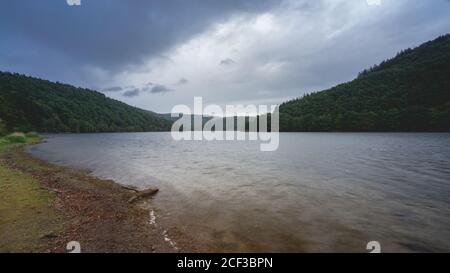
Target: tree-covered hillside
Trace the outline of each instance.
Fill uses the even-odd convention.
[[[364,71],[353,81],[340,85],[325,91],[309,94],[295,100],[282,104],[280,108],[280,125],[282,131],[450,131],[450,35],[446,35],[424,44],[414,49],[408,49],[398,54],[395,58],[383,62],[379,65]]]
[[[171,122],[154,113],[136,108],[106,97],[101,93],[64,84],[52,82],[16,74],[0,72],[0,122],[10,131],[67,132],[130,132],[155,131],[170,130]]]

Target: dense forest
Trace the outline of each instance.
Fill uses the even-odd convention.
[[[282,131],[450,131],[450,35],[446,35],[424,44],[414,49],[408,49],[400,53],[395,57],[360,73],[358,77],[352,81],[321,92],[308,94],[300,98],[285,103],[280,106],[280,126]]]
[[[280,107],[280,131],[450,131],[450,35],[446,35],[424,44],[414,49],[408,49],[399,53],[396,57],[364,71],[354,80],[324,91],[308,94],[300,98],[284,103]],[[174,120],[167,115],[161,115],[129,106],[121,102],[108,98],[104,94],[94,91],[16,74],[0,72],[0,135],[10,131],[67,132],[123,132],[162,131],[169,130]]]
[[[63,132],[83,133],[92,132],[133,132],[170,130],[171,122],[154,113],[136,108],[106,97],[101,93],[64,84],[52,82],[16,74],[0,72],[0,133],[8,131],[14,131]]]

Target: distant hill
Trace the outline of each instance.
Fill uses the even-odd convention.
[[[172,122],[159,116],[155,113],[136,108],[106,97],[104,94],[90,90],[16,74],[0,72],[0,119],[9,130],[48,132],[56,133],[67,132],[79,133],[98,132],[127,132],[160,131],[170,130]]]
[[[280,105],[280,126],[282,131],[450,131],[450,35],[445,35],[424,44],[414,49],[408,49],[398,54],[395,58],[385,61],[378,65],[362,72],[355,80],[321,92],[313,93]]]
[[[450,131],[450,35],[445,35],[416,48],[402,51],[396,57],[364,71],[353,81],[339,85],[328,90],[309,94],[297,99],[285,103],[280,106],[280,131],[446,131]],[[12,73],[0,72],[0,132],[6,130],[49,132],[57,133],[64,132],[84,133],[91,132],[124,132],[165,131],[170,129],[174,119],[167,114],[158,114],[133,107],[109,98],[98,92]],[[212,117],[203,117],[204,123]]]

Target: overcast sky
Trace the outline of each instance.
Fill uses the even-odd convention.
[[[170,112],[175,104],[193,104],[193,96],[203,96],[205,103],[226,104],[277,104],[308,92],[321,90],[354,78],[359,71],[392,56],[404,48],[413,47],[450,31],[450,0],[381,0],[381,5],[368,5],[375,0],[224,0],[220,1],[204,0],[81,0],[81,6],[68,6],[65,0],[5,0],[0,10],[0,70],[21,73],[99,90],[108,96],[142,108],[158,112]]]

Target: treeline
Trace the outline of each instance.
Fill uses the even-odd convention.
[[[417,48],[404,50],[395,57],[361,72],[355,80],[321,92],[312,93],[280,105],[280,131],[450,131],[450,35],[444,35]],[[165,115],[161,115],[133,107],[107,97],[99,92],[11,73],[0,72],[0,135],[13,131],[28,132],[32,131],[57,133],[62,132],[84,133],[93,132],[126,132],[165,131],[170,129],[174,119]],[[210,118],[201,120],[203,124]]]
[[[450,35],[446,35],[424,44],[414,49],[408,49],[399,53],[395,58],[384,61],[380,64],[360,73],[358,77],[352,81],[321,92],[308,94],[298,99],[280,105],[280,126],[282,131],[450,131]]]
[[[10,73],[0,72],[0,133],[4,131],[17,131],[28,132],[32,131],[58,133],[65,132],[79,133],[100,132],[127,132],[164,131],[170,129],[171,122],[154,113],[133,107],[121,102],[108,98],[104,94],[94,91],[63,84]]]

